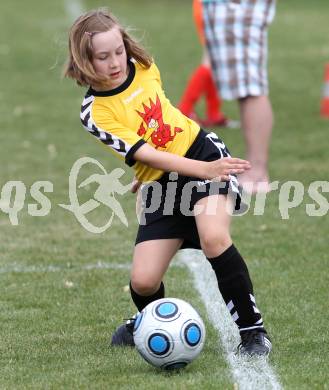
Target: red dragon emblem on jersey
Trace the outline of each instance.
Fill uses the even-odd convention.
[[[170,125],[164,123],[162,109],[160,100],[157,94],[155,104],[150,97],[150,108],[143,103],[144,112],[140,112],[136,110],[146,124],[145,128],[143,121],[140,126],[138,130],[138,135],[141,136],[145,135],[148,129],[154,129],[150,137],[156,149],[160,147],[165,148],[168,142],[172,141],[175,138],[176,134],[183,131],[180,127],[175,127],[172,134]]]

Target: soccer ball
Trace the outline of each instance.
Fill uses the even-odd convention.
[[[166,370],[183,368],[200,354],[204,344],[205,338],[205,327],[201,318],[194,308],[188,303],[180,299],[174,298],[164,298],[155,301],[146,306],[138,315],[135,321],[133,335],[136,348],[141,355],[148,363]]]

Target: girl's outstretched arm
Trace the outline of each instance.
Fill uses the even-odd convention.
[[[209,162],[195,160],[173,154],[166,152],[158,151],[147,144],[143,144],[134,154],[134,159],[154,168],[162,170],[166,172],[176,172],[181,175],[205,179],[229,180],[229,174],[239,174],[250,168],[250,164],[248,161],[237,158],[228,158],[228,157]]]

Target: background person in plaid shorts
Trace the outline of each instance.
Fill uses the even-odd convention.
[[[221,110],[221,99],[212,76],[210,61],[205,45],[204,31],[202,11],[202,0],[193,0],[192,4],[193,10],[193,16],[199,39],[203,48],[203,54],[202,63],[195,69],[191,75],[178,105],[178,107],[183,114],[196,121],[201,127],[206,128],[218,126],[221,127],[239,127],[239,123],[228,119]],[[205,107],[206,115],[205,119],[199,118],[195,111],[195,107],[202,96],[205,96]]]
[[[206,40],[214,77],[222,98],[228,100],[237,99],[240,106],[241,122],[246,144],[246,157],[251,163],[252,169],[239,177],[239,182],[247,192],[253,193],[258,191],[265,192],[269,191],[268,159],[269,147],[273,123],[273,115],[268,93],[267,60],[267,29],[275,14],[275,0],[202,0],[205,34]]]

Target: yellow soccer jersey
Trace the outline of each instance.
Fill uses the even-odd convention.
[[[129,73],[125,82],[117,88],[107,91],[95,91],[90,87],[82,103],[80,118],[85,128],[113,151],[119,157],[124,160],[129,166],[133,166],[136,176],[140,181],[145,182],[156,180],[161,177],[163,171],[155,169],[133,159],[134,152],[146,142],[159,151],[166,151],[177,155],[184,156],[196,137],[200,129],[197,124],[182,114],[179,110],[174,107],[166,97],[162,88],[159,70],[154,63],[148,70],[132,60],[128,62]]]

